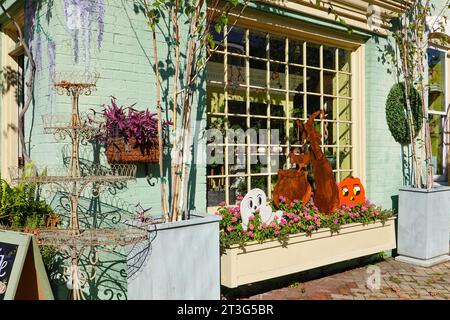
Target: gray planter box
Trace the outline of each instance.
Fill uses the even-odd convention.
[[[128,280],[128,300],[164,300],[168,299],[183,300],[211,300],[220,299],[220,263],[219,240],[219,225],[220,217],[215,215],[202,216],[196,215],[191,215],[191,219],[178,222],[152,225],[150,235],[149,246],[141,245],[139,253],[139,245],[128,248],[128,268],[133,274]],[[145,257],[141,253],[148,249]]]
[[[430,190],[410,188],[405,188],[399,190],[398,238],[398,243],[397,247],[399,255],[396,260],[423,266],[431,266],[438,263],[449,260],[449,248],[450,204],[450,188],[444,187],[434,188]]]

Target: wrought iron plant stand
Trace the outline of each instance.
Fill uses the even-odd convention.
[[[82,289],[87,280],[95,277],[95,266],[98,259],[98,250],[112,251],[115,247],[135,244],[147,240],[148,236],[147,229],[132,223],[120,228],[98,228],[94,225],[89,228],[80,228],[79,207],[79,200],[85,190],[89,189],[92,197],[98,197],[105,187],[115,183],[122,183],[136,179],[137,166],[132,164],[113,164],[108,167],[98,164],[91,165],[88,171],[80,167],[80,143],[84,140],[92,140],[97,131],[96,126],[86,116],[80,116],[79,107],[79,99],[81,95],[89,96],[96,86],[99,74],[95,73],[60,73],[55,76],[54,84],[57,94],[62,95],[66,94],[72,98],[71,113],[43,115],[44,132],[53,134],[57,140],[70,139],[70,159],[67,166],[55,167],[47,167],[45,175],[34,174],[30,175],[26,174],[20,168],[11,168],[10,172],[12,180],[18,182],[33,183],[50,185],[51,189],[65,192],[69,200],[70,214],[67,228],[55,227],[49,227],[39,230],[37,238],[40,245],[49,245],[59,248],[70,261],[69,266],[65,268],[64,276],[68,279],[67,285],[71,290],[73,300],[86,299]],[[88,251],[89,269],[85,266],[83,272],[80,265],[80,257]]]

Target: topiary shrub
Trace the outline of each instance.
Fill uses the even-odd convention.
[[[394,84],[389,93],[386,102],[386,118],[389,129],[394,139],[398,142],[403,145],[409,144],[411,142],[408,121],[406,117],[406,103],[405,82]],[[422,124],[422,110],[420,96],[417,90],[412,87],[411,98],[411,109],[413,118],[415,134],[417,135],[421,128]]]

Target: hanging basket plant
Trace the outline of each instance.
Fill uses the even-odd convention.
[[[155,114],[148,111],[139,111],[133,108],[134,105],[126,108],[122,106],[118,107],[115,97],[111,97],[111,104],[105,107],[101,113],[104,119],[100,126],[100,130],[97,136],[97,141],[104,142],[106,149],[106,156],[109,163],[159,163],[159,157],[160,147],[158,143],[158,122]]]
[[[389,92],[386,103],[386,118],[389,129],[394,139],[401,144],[404,145],[411,143],[410,132],[410,126],[407,118],[407,114],[405,83],[403,82],[394,85]],[[420,96],[418,91],[411,86],[411,110],[413,119],[415,136],[417,135],[421,128],[422,124],[422,116],[423,116]]]

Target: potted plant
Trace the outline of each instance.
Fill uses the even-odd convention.
[[[395,248],[395,224],[392,210],[384,210],[368,201],[352,206],[344,205],[328,217],[318,211],[312,200],[304,204],[300,201],[294,200],[291,204],[286,203],[284,197],[280,197],[279,209],[283,212],[280,220],[276,219],[269,223],[262,223],[260,214],[250,216],[247,230],[243,230],[240,206],[220,207],[216,213],[222,218],[220,225],[221,267],[221,284],[227,287],[232,288],[245,284],[277,277],[314,268]]]
[[[101,114],[104,121],[100,125],[99,132],[96,136],[97,141],[103,142],[106,146],[106,155],[109,163],[158,163],[159,159],[158,126],[158,121],[155,113],[150,113],[148,109],[144,111],[139,111],[133,108],[134,105],[128,107],[118,106],[115,97],[111,97],[111,103],[103,108]]]
[[[429,106],[427,96],[430,90],[428,83],[428,71],[426,67],[429,33],[435,31],[433,28],[442,28],[442,22],[436,21],[432,26],[428,24],[428,17],[431,16],[432,6],[429,1],[422,1],[416,0],[403,12],[399,13],[398,17],[392,20],[392,34],[398,50],[391,50],[387,48],[385,54],[391,58],[392,65],[397,69],[398,78],[403,80],[392,87],[386,102],[386,114],[388,126],[395,140],[401,144],[405,154],[411,154],[403,159],[405,176],[404,185],[399,191],[398,216],[398,253],[397,260],[423,266],[430,266],[440,262],[449,260],[449,234],[450,216],[448,212],[450,205],[450,188],[436,185],[433,180],[433,167],[430,122],[428,115]]]

